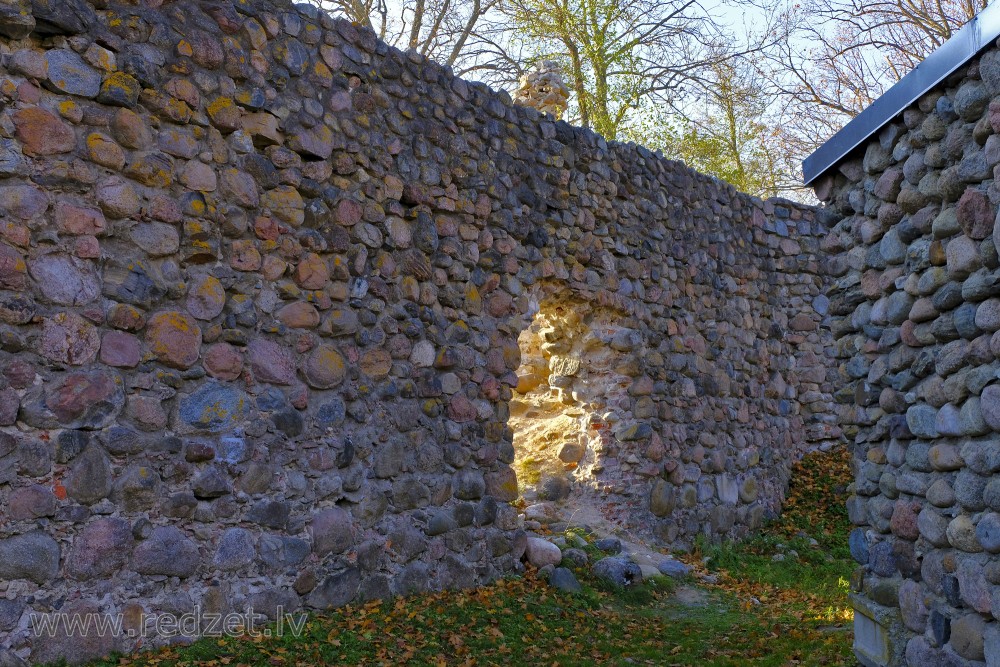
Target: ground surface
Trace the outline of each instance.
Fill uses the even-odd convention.
[[[844,505],[850,475],[847,452],[809,455],[795,468],[786,511],[781,521],[766,528],[761,535],[740,545],[704,546],[682,559],[695,566],[695,575],[682,580],[656,578],[622,591],[604,587],[583,568],[576,570],[585,590],[575,595],[556,591],[531,572],[475,591],[440,593],[346,608],[331,614],[311,616],[301,637],[205,639],[191,646],[105,661],[94,666],[161,665],[241,666],[372,665],[674,665],[723,666],[852,665],[850,619],[846,596],[851,565],[846,547],[848,527]],[[592,558],[602,556],[593,546],[586,548]]]

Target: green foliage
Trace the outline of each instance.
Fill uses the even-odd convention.
[[[769,97],[762,82],[751,72],[734,64],[719,63],[714,68],[714,84],[682,114],[676,113],[667,114],[657,109],[645,109],[635,115],[624,133],[628,139],[662,151],[669,158],[682,161],[699,172],[712,175],[733,185],[741,191],[765,198],[778,196],[783,178],[780,172],[782,161],[775,158],[781,148],[775,144],[777,135],[768,120]]]
[[[656,101],[663,102],[696,85],[706,67],[720,59],[727,40],[721,33],[721,28],[709,18],[697,4],[681,0],[508,0],[503,6],[530,62],[534,60],[554,60],[561,63],[566,84],[573,92],[571,121],[595,130],[608,139],[618,139],[635,111]]]

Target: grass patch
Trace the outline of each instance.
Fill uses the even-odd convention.
[[[850,649],[852,612],[847,600],[848,582],[854,565],[846,542],[850,528],[846,510],[847,487],[851,480],[850,455],[846,448],[829,453],[809,454],[794,468],[782,517],[759,534],[743,542],[714,545],[699,543],[694,556],[718,576],[718,586],[744,611],[771,620],[774,643],[767,649],[781,655],[784,651],[778,647],[784,644],[799,644],[803,653],[798,662],[778,662],[774,664],[855,665]],[[752,642],[759,643],[760,637],[750,636]],[[789,645],[786,650],[794,654],[794,647]],[[774,560],[779,553],[784,560]]]
[[[847,530],[846,513],[842,511],[849,472],[846,453],[811,455],[795,469],[784,518],[741,545],[702,546],[687,558],[701,573],[716,576],[716,584],[655,578],[623,590],[600,584],[583,569],[576,571],[585,590],[576,596],[556,591],[530,573],[475,590],[437,593],[353,606],[309,618],[301,637],[204,639],[186,648],[174,648],[95,663],[94,667],[123,667],[128,665],[278,667],[325,665],[648,665],[726,667],[783,667],[787,665],[853,665],[845,584],[851,570],[846,548]],[[787,555],[780,563],[771,559],[779,550]],[[584,551],[597,555],[589,544]]]
[[[540,481],[542,476],[542,463],[538,460],[531,456],[527,456],[516,463],[515,467],[520,469],[517,476],[520,484],[524,485],[533,486],[537,485]]]

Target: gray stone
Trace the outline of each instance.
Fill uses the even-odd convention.
[[[687,576],[691,573],[691,567],[679,561],[672,558],[666,558],[657,563],[657,568],[662,575],[674,578],[683,578]]]
[[[957,475],[954,482],[954,487],[956,499],[961,506],[969,510],[978,511],[985,508],[984,493],[988,479],[969,470],[962,470]]]
[[[456,472],[453,478],[454,497],[464,500],[476,500],[482,497],[486,491],[486,487],[485,480],[481,471],[470,468],[464,468]]]
[[[963,279],[983,265],[978,244],[967,236],[961,235],[951,239],[948,243],[946,249],[946,264],[949,275],[954,279]]]
[[[966,554],[955,554],[959,563],[956,578],[958,582],[961,599],[961,603],[981,613],[989,613],[991,609],[991,587],[985,578],[984,564],[988,561],[989,557],[985,554],[970,555]],[[953,606],[958,606],[958,600]]]
[[[607,537],[596,540],[593,545],[602,552],[610,554],[617,554],[622,552],[623,546],[621,542],[618,538],[610,537]]]
[[[108,496],[112,489],[112,473],[110,461],[100,446],[92,445],[85,450],[75,461],[66,479],[66,489],[69,496],[83,504],[92,504]]]
[[[303,562],[310,554],[311,548],[308,542],[299,538],[267,534],[262,536],[259,542],[258,549],[261,561],[271,568],[282,569],[296,566]]]
[[[85,63],[81,57],[71,50],[65,49],[56,49],[46,52],[47,72],[46,86],[57,92],[89,98],[95,98],[100,91],[102,78],[99,72]]]
[[[35,32],[40,35],[76,35],[84,32],[97,21],[94,11],[84,0],[31,0],[32,12],[35,18],[36,24]]]
[[[255,494],[264,493],[271,487],[271,483],[275,473],[274,467],[270,464],[254,462],[248,465],[239,482],[240,489],[249,494]]]
[[[17,143],[12,139],[0,139],[0,176],[6,177],[24,175],[27,173],[28,166],[23,154]],[[0,14],[2,14],[2,8],[0,8]]]
[[[14,653],[5,649],[0,649],[0,667],[29,667],[28,664]]]
[[[31,11],[31,5],[29,0],[13,0],[0,5],[0,35],[16,40],[22,39],[30,34],[35,27],[35,20]]]
[[[42,441],[26,440],[19,443],[17,447],[18,473],[25,476],[41,477],[49,474],[52,464],[52,454],[48,444]]]
[[[934,546],[943,547],[948,546],[947,529],[949,521],[946,517],[940,514],[929,507],[924,507],[917,516],[917,525],[921,536]]]
[[[910,579],[905,579],[900,585],[898,596],[900,612],[903,622],[909,630],[922,635],[926,629],[929,614],[923,590],[919,583]]]
[[[830,305],[830,300],[826,295],[822,294],[813,298],[812,304],[814,311],[821,316],[828,314]]]
[[[209,466],[197,475],[192,481],[191,488],[196,498],[203,499],[213,499],[228,495],[232,492],[232,486],[229,477],[221,467],[217,466]]]
[[[960,418],[960,411],[958,407],[950,403],[941,407],[936,415],[935,428],[939,435],[946,436],[958,436],[962,434]]]
[[[27,579],[41,585],[55,578],[59,570],[60,550],[55,540],[41,531],[34,531],[0,540],[0,578],[8,580]]]
[[[982,551],[982,547],[979,543],[976,537],[975,528],[970,518],[963,514],[956,517],[950,521],[947,530],[947,536],[950,544],[956,548],[969,553],[974,553]]]
[[[149,511],[160,497],[161,487],[161,480],[159,475],[152,467],[133,465],[128,468],[115,483],[115,498],[129,512]]]
[[[589,558],[586,552],[581,549],[575,548],[570,548],[563,551],[563,560],[577,567],[583,567],[589,562]]]
[[[199,550],[196,544],[175,526],[161,526],[153,529],[149,537],[138,545],[134,552],[132,567],[136,572],[146,575],[163,575],[184,578],[191,576],[195,573],[200,562]]]
[[[54,494],[47,488],[41,485],[35,484],[24,487],[10,493],[8,497],[8,517],[14,521],[23,520],[31,520],[48,516],[52,516],[56,513],[57,505]]]
[[[256,559],[256,549],[254,537],[250,531],[240,528],[229,528],[222,535],[212,562],[213,566],[224,571],[237,570],[249,565]]]
[[[912,433],[917,437],[934,438],[938,436],[936,425],[936,419],[937,411],[932,406],[924,404],[912,405],[907,411],[906,416],[907,425]]]
[[[162,506],[164,514],[169,517],[178,518],[188,518],[198,506],[198,502],[194,495],[189,492],[180,492],[171,495],[164,501]]]
[[[556,502],[564,500],[569,497],[571,490],[570,482],[564,475],[559,474],[555,475],[544,475],[537,490],[539,499]]]
[[[406,525],[399,526],[397,523],[397,528],[390,533],[390,537],[391,549],[405,562],[409,562],[427,550],[428,543],[423,534],[414,527]]]
[[[889,296],[886,302],[886,310],[885,315],[887,323],[896,324],[901,324],[906,320],[914,302],[913,297],[904,292],[898,291]]]
[[[993,332],[1000,329],[1000,298],[990,298],[979,304],[976,313],[975,324],[982,330],[988,332]]]
[[[132,554],[133,538],[130,522],[118,518],[100,518],[87,524],[74,540],[72,548],[66,560],[65,568],[68,575],[74,579],[81,580],[110,577],[118,570],[127,565]]]
[[[326,577],[320,585],[310,593],[306,600],[308,606],[318,609],[331,609],[341,607],[351,602],[357,595],[361,583],[360,570],[355,567],[350,567],[342,572]]]
[[[1000,553],[1000,514],[993,512],[988,512],[981,516],[976,526],[976,536],[983,549],[990,553]]]
[[[324,509],[314,513],[310,525],[310,529],[313,541],[313,551],[320,556],[328,554],[339,554],[350,548],[354,541],[351,514],[339,507],[334,508]]]
[[[995,94],[1000,94],[1000,52],[993,50],[989,50],[984,53],[979,62],[979,69],[980,75],[985,85]]]
[[[449,514],[445,512],[436,512],[428,520],[426,531],[428,536],[440,535],[448,532],[458,527],[457,521]]]
[[[96,272],[92,264],[88,261],[62,254],[49,254],[37,258],[29,263],[29,271],[44,298],[54,304],[66,306],[77,306],[89,303],[98,297],[101,290]]]
[[[977,436],[989,433],[990,428],[985,419],[982,409],[981,399],[977,396],[973,396],[964,403],[960,411],[959,419],[961,434]]]
[[[981,396],[981,408],[983,417],[990,428],[1000,433],[1000,385],[990,385],[983,389]]]
[[[559,547],[547,540],[537,537],[528,537],[525,553],[527,559],[530,564],[537,568],[541,568],[547,565],[553,565],[558,566],[563,558]]]
[[[626,587],[641,582],[642,578],[641,568],[626,557],[622,556],[608,556],[593,564],[592,573],[597,577],[617,587]]]
[[[164,223],[154,222],[137,224],[131,231],[131,238],[134,243],[152,257],[166,256],[176,253],[180,246],[180,237],[175,227]]]
[[[966,473],[970,471],[982,475],[989,475],[1000,470],[1000,442],[996,442],[992,439],[985,440],[971,440],[963,444],[960,451],[968,469]]]
[[[274,621],[296,610],[301,606],[299,596],[293,591],[272,587],[268,587],[251,595],[248,600],[248,604],[255,612],[261,614],[270,621]]]
[[[967,667],[961,663],[961,659],[940,649],[932,647],[924,637],[914,637],[906,643],[905,659],[907,667]]]
[[[553,587],[559,590],[570,593],[577,593],[581,591],[582,587],[571,570],[564,567],[556,567],[549,576],[548,582]]]
[[[654,515],[661,517],[670,515],[674,510],[676,503],[676,491],[674,485],[666,480],[658,479],[653,484],[650,493],[650,498],[649,502],[650,510]]]
[[[283,410],[271,415],[271,419],[276,429],[290,438],[302,435],[302,432],[305,428],[305,420],[300,412],[296,410]]]
[[[358,330],[359,323],[357,314],[352,310],[344,308],[336,308],[331,310],[329,314],[323,323],[321,330],[325,333],[332,336],[341,336],[353,334]]]
[[[284,529],[288,522],[290,514],[290,505],[286,502],[263,499],[254,504],[247,514],[247,520],[257,523],[264,526],[276,529]]]
[[[955,234],[961,231],[961,227],[958,221],[956,209],[953,206],[942,210],[934,219],[932,225],[932,231],[935,237],[940,238],[946,238]]]
[[[883,237],[879,244],[879,251],[886,263],[891,265],[902,263],[905,258],[907,247],[901,240],[897,230],[891,228]]]
[[[953,321],[955,329],[959,335],[966,339],[971,340],[978,336],[981,332],[975,322],[975,315],[977,311],[977,305],[973,303],[964,303],[955,310]]]
[[[192,393],[181,398],[179,416],[186,424],[198,429],[216,433],[231,431],[246,418],[250,411],[249,399],[245,393],[231,384],[210,381],[203,384]]]
[[[985,659],[984,650],[984,643],[985,621],[979,614],[968,614],[955,619],[951,624],[951,635],[950,642],[952,647],[957,654],[969,660],[981,661]]]
[[[983,501],[986,506],[995,511],[1000,511],[1000,478],[994,478],[989,481],[983,491]]]
[[[962,298],[969,301],[980,302],[995,294],[1000,283],[1000,275],[996,275],[991,272],[985,270],[981,270],[968,277],[962,286],[961,293]]]
[[[987,667],[1000,667],[1000,623],[993,622],[988,624],[984,632],[984,653]]]
[[[975,121],[979,119],[989,103],[991,97],[986,86],[978,82],[968,81],[960,87],[954,98],[954,111],[963,119],[969,121]]]
[[[882,541],[869,546],[869,566],[874,574],[883,577],[890,577],[895,575],[897,571],[897,560],[896,555],[893,551],[891,543],[887,541]]]
[[[9,631],[16,626],[25,608],[25,604],[18,600],[0,599],[0,631]],[[4,665],[2,659],[0,659],[0,666]]]
[[[107,656],[113,651],[119,648],[118,639],[112,632],[96,632],[82,633],[69,629],[81,627],[96,615],[110,610],[103,609],[93,602],[81,600],[71,600],[58,610],[64,622],[57,622],[50,615],[48,627],[56,629],[52,636],[46,636],[45,641],[37,644],[31,658],[41,664],[60,662],[64,660],[71,664],[84,664]],[[41,625],[32,630],[42,632]]]
[[[869,563],[869,553],[867,537],[863,528],[854,528],[849,535],[849,549],[852,557],[860,564],[865,565]]]

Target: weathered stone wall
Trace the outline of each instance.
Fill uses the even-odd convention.
[[[829,264],[836,282],[832,295],[831,320],[841,370],[840,419],[855,442],[856,479],[848,509],[854,525],[850,549],[860,565],[853,582],[857,620],[867,628],[859,649],[867,664],[948,665],[1000,663],[1000,476],[1000,362],[1000,269],[995,168],[1000,162],[1000,94],[1000,54],[994,48],[917,101],[819,184],[817,194],[828,203],[822,215],[833,228],[823,247],[834,255]]]
[[[0,6],[0,216],[0,658],[78,659],[137,645],[133,639],[33,638],[30,613],[98,611],[123,614],[127,624],[164,611],[330,607],[356,600],[485,581],[517,568],[526,540],[511,502],[517,494],[507,408],[520,360],[517,338],[533,316],[531,303],[561,295],[616,319],[606,343],[619,356],[621,391],[599,420],[607,429],[602,465],[608,502],[643,532],[683,546],[698,534],[736,537],[779,508],[791,462],[802,448],[836,441],[824,348],[820,231],[810,208],[756,200],[637,147],[607,144],[593,133],[549,120],[419,57],[390,49],[354,26],[316,12],[258,1],[113,3],[76,0],[26,0]]]

